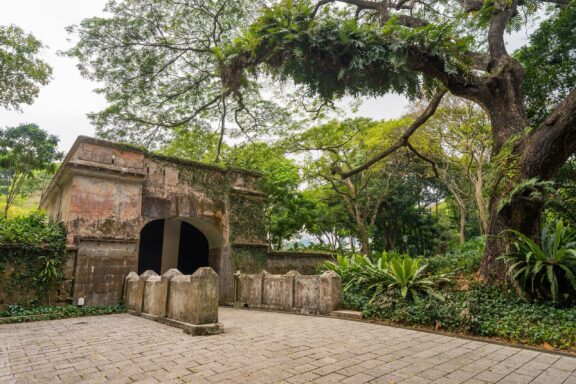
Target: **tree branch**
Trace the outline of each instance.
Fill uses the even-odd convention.
[[[566,161],[570,156],[576,152],[576,88],[575,87],[569,95],[563,101],[536,130],[527,141],[523,148],[520,162],[524,176],[528,178],[534,177],[538,177],[543,180],[549,179]]]
[[[406,144],[407,148],[408,148],[418,157],[424,161],[429,163],[432,167],[436,178],[439,178],[439,174],[435,162],[427,157],[421,154],[407,141]]]
[[[434,96],[425,110],[410,126],[398,140],[391,146],[385,150],[362,165],[347,172],[344,172],[335,166],[333,166],[332,173],[334,174],[338,174],[345,179],[365,170],[386,157],[400,148],[409,145],[408,140],[412,134],[428,120],[435,113],[437,108],[446,92],[447,91],[442,91]]]

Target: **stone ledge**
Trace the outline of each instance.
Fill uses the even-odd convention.
[[[331,315],[335,317],[350,319],[361,320],[363,319],[363,314],[361,311],[345,310],[338,310],[332,312]]]
[[[156,316],[144,313],[139,314],[135,311],[130,310],[126,311],[130,314],[141,317],[148,320],[152,320],[163,324],[178,328],[183,330],[183,332],[189,334],[193,336],[200,336],[215,335],[220,334],[224,332],[224,327],[222,323],[213,323],[197,325],[188,323],[181,322],[176,320]]]

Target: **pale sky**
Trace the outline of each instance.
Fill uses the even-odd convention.
[[[0,0],[0,25],[16,24],[42,41],[48,48],[44,49],[41,57],[53,67],[53,80],[46,86],[42,87],[39,96],[32,106],[23,106],[22,112],[8,111],[0,108],[0,127],[13,126],[23,123],[36,123],[42,128],[60,137],[60,148],[67,151],[78,135],[94,136],[94,130],[86,116],[87,113],[102,110],[106,104],[103,97],[92,92],[97,85],[81,77],[73,59],[58,56],[57,52],[71,47],[65,28],[70,25],[79,23],[82,19],[103,14],[102,10],[107,0]],[[405,111],[406,99],[396,95],[389,95],[383,98],[368,100],[362,104],[357,115],[379,119],[400,117]],[[527,42],[527,31],[521,31],[508,39],[510,52]]]

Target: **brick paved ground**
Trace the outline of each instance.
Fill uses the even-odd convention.
[[[166,383],[335,383],[470,383],[576,383],[576,359],[433,334],[342,320],[220,308],[220,318],[227,332],[219,336],[195,337],[184,334],[180,330],[130,315],[113,315],[0,326],[0,383],[51,383],[55,382]]]

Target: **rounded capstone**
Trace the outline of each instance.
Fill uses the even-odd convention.
[[[182,274],[177,268],[171,268],[162,274],[162,277],[166,277],[170,279],[175,276],[183,275]]]
[[[145,277],[158,276],[158,274],[152,270],[147,270],[141,274],[140,277],[145,278]]]

